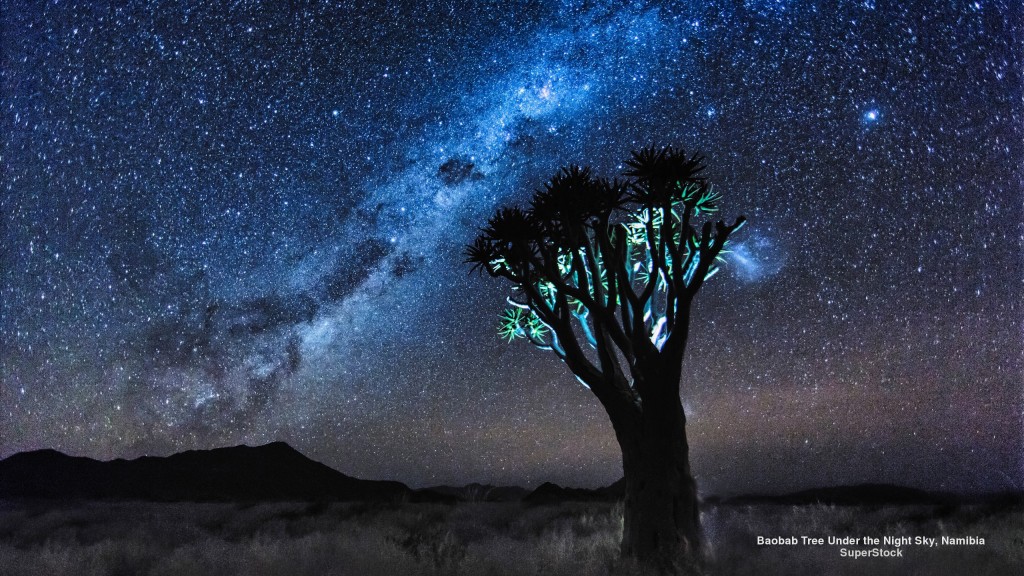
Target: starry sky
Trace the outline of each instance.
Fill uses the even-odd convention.
[[[669,144],[704,153],[726,217],[748,216],[724,270],[699,295],[682,382],[695,475],[705,496],[874,481],[969,492],[1024,488],[1022,262],[1022,7],[1014,1],[753,0],[652,2],[561,1],[333,2],[103,2],[2,0],[2,139],[0,209],[0,456],[46,447],[103,459],[280,440],[350,475],[426,485],[467,483],[605,485],[622,476],[618,447],[601,406],[550,353],[499,339],[496,326],[510,286],[470,273],[461,251],[498,206],[520,204],[563,164],[583,164],[614,177],[633,148]]]

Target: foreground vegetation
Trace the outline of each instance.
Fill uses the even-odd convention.
[[[217,574],[320,576],[337,575],[631,575],[639,571],[616,558],[621,534],[621,505],[596,503],[530,507],[518,504],[466,503],[455,506],[424,504],[387,505],[282,503],[253,505],[219,504],[91,503],[59,506],[0,502],[0,574],[15,576],[153,575],[158,576]],[[815,506],[714,506],[704,508],[702,515],[715,575],[794,574],[945,574],[1000,575],[1012,573],[1024,566],[1024,514],[1020,508],[981,507],[942,508],[918,506],[872,508]],[[757,546],[756,536],[772,537],[793,535],[821,536],[977,536],[985,539],[985,546],[924,548],[906,547],[902,558],[842,559],[836,546]]]

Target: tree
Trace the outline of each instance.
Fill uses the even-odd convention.
[[[729,237],[746,222],[742,215],[729,225],[704,219],[717,211],[720,197],[701,175],[704,158],[668,147],[633,151],[624,180],[593,177],[589,168],[565,167],[534,194],[528,209],[500,208],[465,252],[474,269],[509,280],[515,288],[499,330],[509,341],[522,337],[538,348],[553,352],[600,401],[611,420],[622,454],[625,483],[624,528],[620,553],[664,572],[697,571],[702,562],[697,489],[690,467],[680,382],[694,299],[704,281],[714,275]]]

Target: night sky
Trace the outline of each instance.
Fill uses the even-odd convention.
[[[82,1],[4,2],[0,8],[3,124],[0,271],[0,457],[40,447],[104,459],[282,440],[349,475],[424,485],[469,483],[604,485],[622,476],[618,446],[601,405],[551,353],[501,341],[496,331],[509,285],[470,273],[461,253],[497,206],[524,203],[561,166],[575,162],[614,177],[633,148],[669,144],[704,153],[726,218],[749,217],[724,268],[699,295],[682,382],[695,476],[704,495],[866,482],[893,482],[931,489],[982,491],[1024,488],[1022,184],[1022,9],[1018,1],[852,2],[769,0],[678,2],[379,2],[134,2],[122,9]]]

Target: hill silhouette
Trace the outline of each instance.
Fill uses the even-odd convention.
[[[598,489],[562,487],[548,481],[532,491],[520,487],[471,484],[462,487],[438,486],[413,491],[401,482],[356,479],[308,458],[282,441],[256,447],[240,446],[182,452],[166,457],[145,457],[104,461],[72,456],[50,449],[19,453],[0,461],[0,499],[85,500],[122,500],[215,502],[306,501],[433,502],[453,504],[457,502],[522,502],[529,505],[557,504],[563,502],[608,502],[624,498],[624,479]],[[1020,491],[971,497],[885,484],[863,484],[810,489],[781,495],[745,495],[728,498],[709,496],[703,502],[718,505],[849,505],[953,504],[969,502],[1008,505],[1024,501]]]
[[[241,446],[184,452],[165,457],[142,457],[131,460],[98,461],[90,458],[69,456],[54,450],[41,450],[16,454],[0,462],[0,498],[15,499],[197,501],[403,501],[433,500],[431,493],[414,492],[401,482],[359,480],[308,458],[282,441],[257,447]]]
[[[551,504],[570,501],[583,502],[610,501],[621,500],[625,495],[625,480],[621,479],[606,487],[591,489],[564,487],[548,482],[541,485],[523,499],[525,503],[534,505],[545,504]]]

